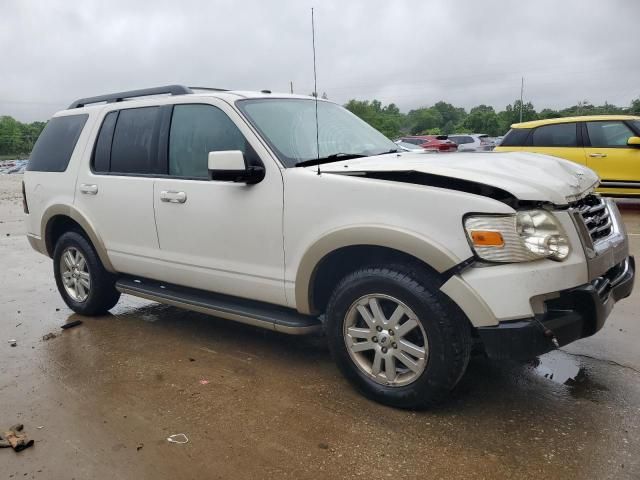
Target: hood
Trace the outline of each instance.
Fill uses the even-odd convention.
[[[354,174],[361,172],[418,172],[445,178],[451,178],[486,185],[506,191],[519,200],[549,202],[559,205],[564,205],[575,200],[594,188],[599,180],[595,172],[581,165],[555,157],[539,154],[524,152],[453,153],[428,155],[408,152],[382,155],[349,160],[322,165],[321,170],[325,173]]]

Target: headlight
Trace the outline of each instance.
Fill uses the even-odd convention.
[[[545,258],[561,261],[568,257],[570,250],[570,245],[565,232],[553,214],[545,210],[518,211],[516,214],[503,216],[470,216],[465,219],[465,228],[471,244],[478,257],[489,261],[505,263],[522,262]]]

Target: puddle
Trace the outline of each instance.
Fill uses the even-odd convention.
[[[559,384],[568,385],[573,385],[585,379],[584,369],[579,361],[575,358],[560,352],[552,352],[536,359],[533,363],[533,371],[538,375]]]

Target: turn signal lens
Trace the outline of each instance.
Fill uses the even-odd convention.
[[[504,247],[504,241],[503,237],[501,233],[496,231],[488,231],[474,230],[470,232],[471,240],[475,246],[484,247]]]

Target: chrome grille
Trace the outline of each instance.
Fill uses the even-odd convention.
[[[613,226],[609,210],[602,198],[596,195],[590,195],[572,204],[572,206],[582,219],[591,238],[594,243],[601,239],[608,237],[612,232]]]

